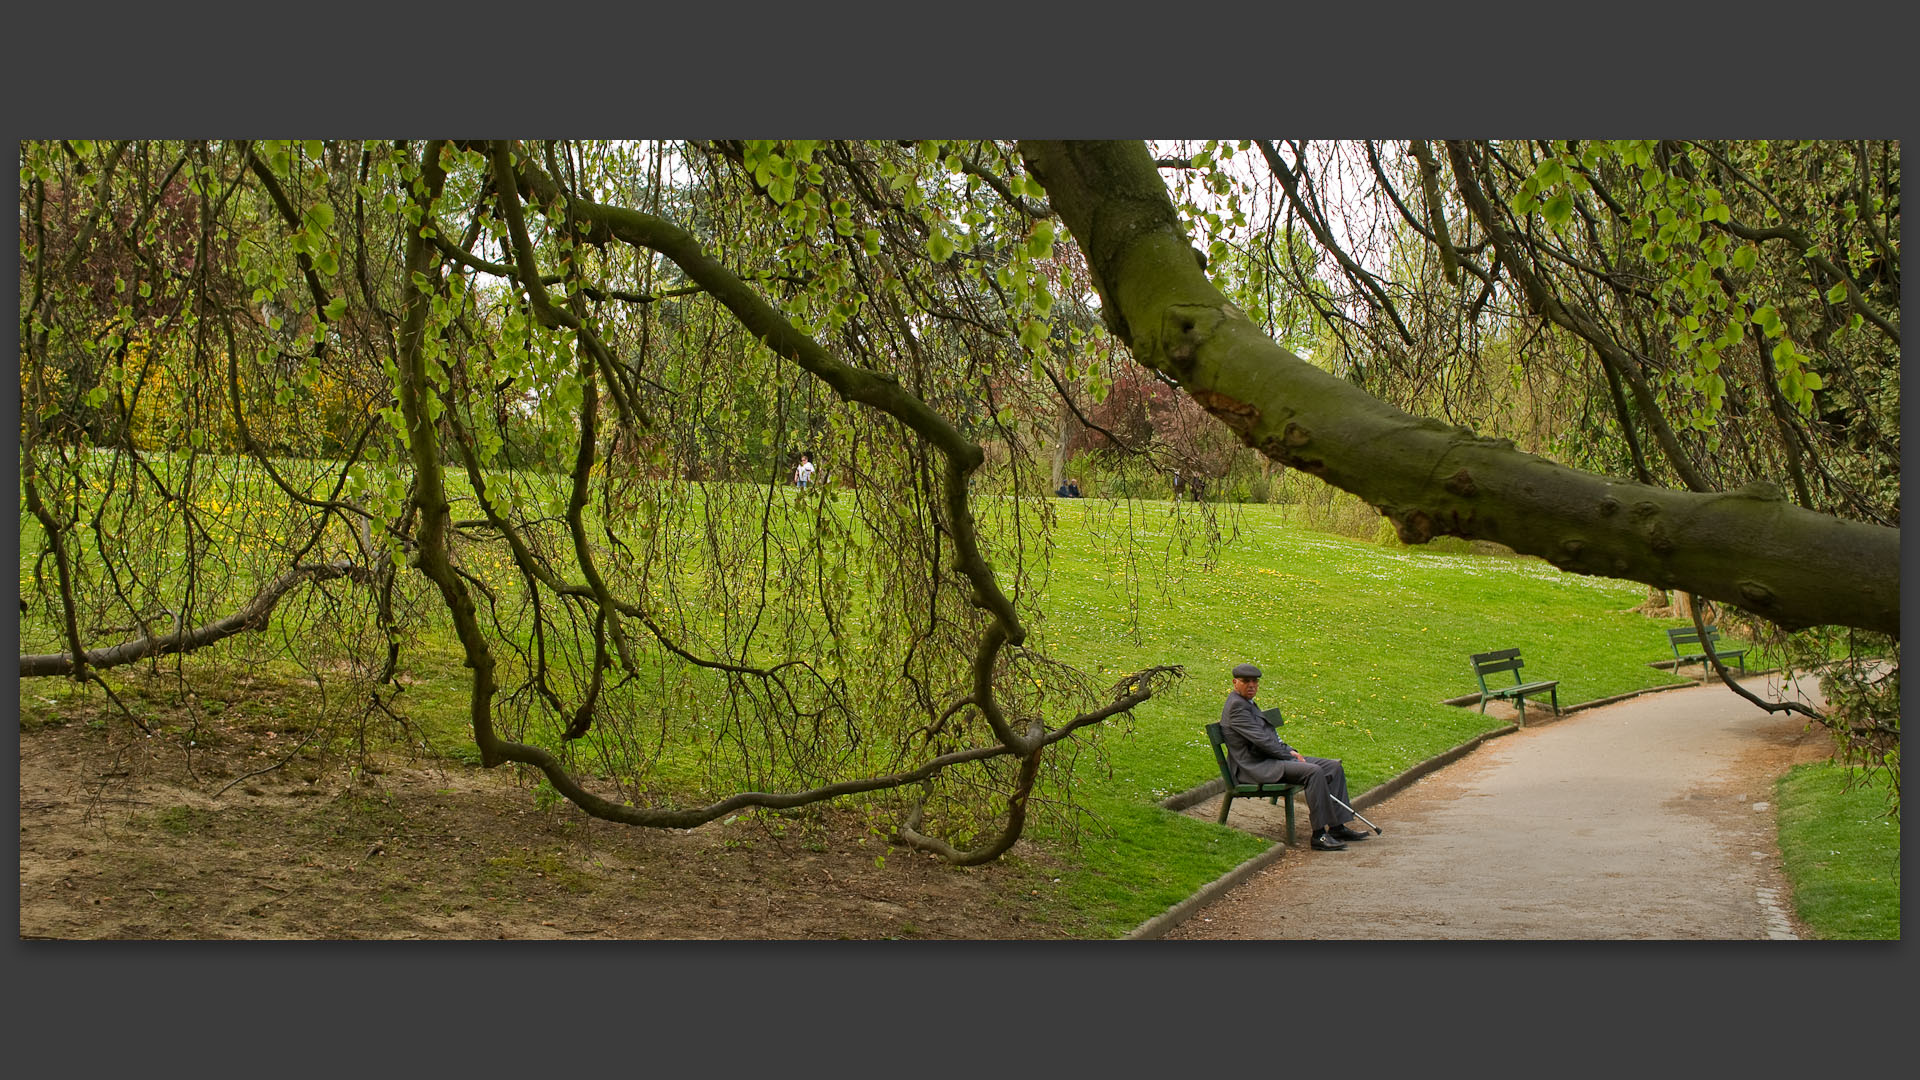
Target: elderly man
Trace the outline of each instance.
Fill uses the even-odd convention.
[[[1346,827],[1354,815],[1339,804],[1348,802],[1344,767],[1339,760],[1304,756],[1279,739],[1273,725],[1253,703],[1261,674],[1259,667],[1244,662],[1232,669],[1232,688],[1223,707],[1221,725],[1227,752],[1237,780],[1252,783],[1304,783],[1312,830],[1311,848],[1318,851],[1343,851],[1347,842],[1369,839],[1369,834]]]

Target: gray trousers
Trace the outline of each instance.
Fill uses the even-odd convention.
[[[1332,801],[1334,797],[1350,804],[1343,764],[1340,760],[1306,756],[1305,761],[1282,761],[1282,779],[1289,783],[1304,783],[1306,801],[1313,830],[1317,831],[1353,820],[1354,815]]]

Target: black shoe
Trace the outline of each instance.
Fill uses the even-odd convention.
[[[1340,851],[1345,850],[1346,846],[1342,841],[1327,833],[1318,833],[1313,836],[1310,842],[1310,846],[1313,850],[1322,851]]]
[[[1343,824],[1332,827],[1327,831],[1329,835],[1341,841],[1351,842],[1356,841],[1363,841],[1371,838],[1371,834],[1363,831],[1356,831]]]

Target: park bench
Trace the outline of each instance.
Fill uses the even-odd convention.
[[[1549,696],[1554,715],[1558,717],[1557,696],[1558,681],[1523,682],[1519,670],[1523,665],[1518,647],[1471,655],[1471,663],[1480,686],[1480,710],[1484,715],[1489,699],[1513,699],[1518,703],[1520,723],[1524,725],[1526,698],[1544,693]],[[1511,671],[1514,685],[1489,685],[1489,677]]]
[[[1277,806],[1281,797],[1285,797],[1286,829],[1284,842],[1289,845],[1293,843],[1295,812],[1293,796],[1304,785],[1292,783],[1247,783],[1236,781],[1233,775],[1220,722],[1208,723],[1205,729],[1225,787],[1218,823],[1225,825],[1232,802],[1235,798],[1266,797]],[[1284,723],[1278,708],[1263,710],[1267,718],[1276,728]]]
[[[1701,633],[1692,627],[1671,628],[1666,631],[1675,659],[1676,668],[1696,661],[1706,665],[1707,657],[1701,646]],[[1715,656],[1724,661],[1734,663],[1742,676],[1746,675],[1743,658],[1747,648],[1727,649],[1720,647],[1720,633],[1717,627],[1707,626],[1706,639]],[[1705,673],[1710,674],[1712,669],[1708,667]]]

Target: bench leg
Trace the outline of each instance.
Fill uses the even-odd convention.
[[[1230,790],[1223,794],[1223,800],[1217,823],[1223,825],[1227,823],[1228,816],[1233,798],[1233,794]]]
[[[1557,688],[1550,689],[1550,700],[1552,705],[1553,715],[1556,717],[1560,716],[1557,704]]]
[[[1294,796],[1292,792],[1286,794],[1286,829],[1284,843],[1288,846],[1294,846],[1295,813]]]

